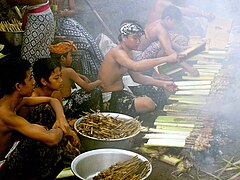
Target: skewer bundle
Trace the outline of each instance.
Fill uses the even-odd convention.
[[[103,180],[101,179],[110,180],[114,179],[119,180],[140,180],[144,178],[150,170],[150,165],[148,161],[143,161],[136,156],[134,157],[129,159],[125,161],[117,163],[105,170],[100,172],[97,176],[93,177],[93,180]]]
[[[79,132],[85,135],[96,138],[101,139],[117,139],[121,138],[128,137],[135,134],[140,131],[141,125],[141,123],[135,118],[134,118],[127,120],[122,119],[117,117],[117,118],[112,117],[108,115],[104,115],[100,113],[96,113],[98,114],[88,114],[85,116],[83,116],[81,121],[77,124],[77,128]]]
[[[22,27],[22,23],[18,20],[16,19],[12,19],[14,20],[11,20],[11,22],[7,21],[1,21],[0,24],[0,31],[3,32],[18,32],[23,31],[21,25]]]

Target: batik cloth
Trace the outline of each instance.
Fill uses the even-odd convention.
[[[109,101],[109,109],[107,109],[111,112],[115,112],[119,113],[124,114],[135,117],[138,113],[136,112],[134,100],[136,99],[136,97],[133,93],[126,90],[121,90],[119,91],[115,91],[111,93],[111,99]]]
[[[154,58],[166,56],[166,54],[159,41],[154,41],[156,42],[152,42],[140,55],[138,55],[135,59],[139,61],[139,60],[148,59],[154,59]],[[173,48],[176,52],[180,52],[184,50],[188,44],[188,38],[182,35],[180,35],[172,31],[170,32],[169,33],[169,37],[172,43],[178,44],[177,45],[181,48],[179,49],[175,49],[173,46]],[[154,69],[150,69],[141,73],[147,75],[152,76],[154,71],[155,71]]]
[[[27,15],[27,19],[25,29],[23,36],[23,38],[21,50],[21,55],[22,59],[28,60],[32,65],[37,60],[41,58],[49,58],[50,56],[49,46],[53,40],[54,34],[54,17],[52,12],[50,8],[48,8],[48,9],[42,12],[38,13],[30,13]]]
[[[57,146],[50,147],[43,143],[26,137],[23,137],[20,141],[15,149],[11,153],[7,158],[0,172],[0,180],[10,180],[14,179],[18,180],[35,179],[54,179],[57,175],[63,168],[62,159],[63,148],[65,147],[65,144],[62,142]],[[44,126],[50,129],[56,120],[54,112],[51,106],[42,104],[35,107],[31,112],[28,117],[29,122],[39,124]]]
[[[160,87],[158,87],[150,85],[141,85],[137,86],[129,86],[129,87],[135,96],[146,96],[150,98],[154,101],[158,108],[159,109],[163,109],[164,105],[168,104],[167,103],[167,97],[164,88]]]
[[[87,115],[83,112],[91,112],[91,110],[98,111],[96,110],[101,110],[103,105],[102,96],[101,90],[97,89],[93,89],[90,93],[88,93],[82,89],[75,90],[70,96],[70,97],[63,99],[67,101],[65,105],[64,103],[64,112],[67,118],[79,118],[81,114],[82,115]]]
[[[76,46],[77,46],[78,52],[73,54],[73,67],[77,72],[86,76],[90,79],[92,80],[96,80],[100,66],[103,60],[103,56],[100,49],[96,42],[93,38],[81,24],[74,20],[70,18],[59,18],[58,20],[57,18],[56,29],[56,35],[59,36],[64,36],[69,40],[73,41]]]

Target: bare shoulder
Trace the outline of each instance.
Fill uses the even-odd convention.
[[[18,117],[18,115],[17,115],[13,112],[4,108],[1,107],[0,110],[0,122],[1,126],[9,126],[14,123],[14,120],[12,120]]]
[[[40,96],[41,93],[39,92],[41,91],[39,87],[33,89],[35,90],[33,91],[31,96],[33,97],[37,97]]]
[[[66,67],[62,68],[62,73],[77,73],[73,68],[69,67]]]
[[[116,60],[116,58],[120,57],[125,54],[127,53],[119,47],[121,46],[115,46],[117,47],[113,47],[107,54],[106,53],[105,60],[109,61],[110,60]]]

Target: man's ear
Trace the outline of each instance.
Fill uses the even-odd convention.
[[[47,81],[43,78],[41,78],[41,84],[45,86],[47,85]]]
[[[22,84],[18,83],[15,84],[15,89],[18,91],[20,91],[22,86]]]
[[[122,38],[122,41],[125,41],[127,37],[128,36],[122,35],[121,34]]]
[[[63,61],[65,60],[65,56],[63,55],[61,55],[60,60]]]

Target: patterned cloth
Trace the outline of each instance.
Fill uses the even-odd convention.
[[[40,13],[34,13],[28,14],[25,29],[23,36],[23,41],[21,49],[21,55],[22,59],[28,60],[32,65],[37,59],[50,57],[49,45],[50,45],[53,40],[54,34],[54,17],[52,11],[49,9],[45,11]]]
[[[67,118],[79,118],[80,115],[85,115],[84,111],[85,112],[89,112],[92,110],[90,109],[97,111],[97,110],[101,110],[103,105],[102,98],[102,94],[100,90],[99,89],[95,89],[88,93],[82,89],[78,89],[71,94],[70,97],[64,99],[68,101],[67,102],[64,106],[64,111]]]
[[[137,115],[137,113],[135,107],[134,101],[136,97],[135,95],[130,92],[126,90],[120,90],[122,91],[118,91],[112,92],[110,101],[109,102],[109,111],[111,112],[115,112],[124,114],[128,115],[133,116],[133,117]]]
[[[139,35],[140,36],[144,35],[145,33],[142,27],[136,22],[126,22],[122,24],[121,25],[121,26],[119,30],[121,34],[125,35],[125,36],[135,33]]]
[[[141,85],[137,86],[129,86],[132,92],[128,91],[129,90],[124,90],[112,92],[111,97],[107,105],[110,112],[116,112],[126,114],[134,117],[140,114],[136,112],[134,101],[136,97],[142,97],[146,96],[151,98],[156,104],[158,108],[163,109],[164,105],[168,104],[167,103],[167,97],[163,88],[159,87],[155,87],[150,85]]]
[[[166,54],[159,41],[154,41],[156,42],[152,42],[140,55],[138,55],[135,59],[139,61],[139,60],[146,59],[151,59],[163,56],[166,56]],[[177,52],[180,52],[186,49],[184,49],[188,44],[189,39],[186,37],[182,35],[175,33],[172,30],[169,34],[170,41],[177,44],[181,47],[184,47],[180,49],[173,49]],[[147,75],[152,76],[155,70],[154,69],[150,69],[148,70],[143,72],[143,74]]]
[[[65,41],[67,42],[62,42],[55,44],[50,44],[50,52],[52,53],[61,54],[65,54],[69,52],[73,52],[77,51],[77,48],[75,44],[71,41]]]
[[[0,172],[0,180],[11,180],[15,179],[17,180],[38,179],[54,179],[58,173],[62,170],[63,166],[62,161],[61,162],[63,147],[66,145],[62,142],[57,146],[50,147],[43,143],[29,138],[23,137],[17,146],[14,150],[8,157],[5,162]],[[55,120],[55,115],[50,105],[42,105],[36,107],[30,114],[27,119],[32,123],[40,124],[45,126],[51,128]]]
[[[134,95],[139,96],[147,96],[151,98],[157,105],[157,106],[159,109],[163,109],[164,105],[168,104],[167,103],[167,97],[165,92],[163,88],[161,87],[157,87],[150,85],[140,85],[138,86],[129,86]]]
[[[96,80],[100,66],[103,60],[103,56],[97,44],[93,38],[85,29],[85,28],[76,21],[70,18],[59,18],[58,20],[57,18],[56,29],[56,35],[59,36],[64,36],[69,40],[73,41],[75,45],[76,45],[78,49],[78,53],[74,54],[73,55],[73,66],[74,68],[77,72],[86,76],[90,79],[92,80]]]

